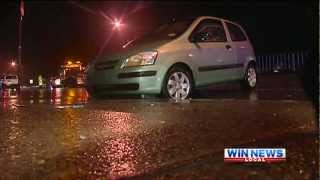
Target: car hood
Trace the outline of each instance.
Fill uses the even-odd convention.
[[[156,41],[151,41],[143,43],[135,43],[135,41],[132,42],[127,45],[126,47],[115,50],[113,52],[109,52],[108,55],[106,55],[100,58],[96,59],[95,63],[96,62],[100,62],[111,61],[119,60],[123,61],[130,56],[137,54],[140,52],[149,51],[155,50],[161,46],[173,40],[158,40]]]

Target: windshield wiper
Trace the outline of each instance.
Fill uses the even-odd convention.
[[[125,48],[137,39],[133,39],[129,41],[122,46],[122,48]]]

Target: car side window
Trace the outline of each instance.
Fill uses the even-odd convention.
[[[236,25],[230,23],[226,23],[230,36],[232,41],[246,41],[247,39],[240,27],[239,27]]]
[[[226,42],[227,40],[225,31],[221,21],[220,20],[206,19],[200,22],[193,32],[192,35],[197,34],[202,34],[201,41],[202,42]]]

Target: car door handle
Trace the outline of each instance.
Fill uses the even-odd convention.
[[[225,48],[228,50],[232,50],[231,46],[230,45],[226,45]]]

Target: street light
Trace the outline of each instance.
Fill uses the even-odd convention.
[[[9,64],[13,67],[15,67],[16,66],[16,62],[14,61],[13,61]]]
[[[113,25],[111,33],[108,34],[108,36],[104,42],[102,46],[103,47],[100,47],[98,54],[97,53],[96,58],[100,57],[100,56],[103,52],[103,51],[111,39],[114,32],[116,29],[119,33],[121,28],[121,27],[125,25],[121,23],[121,20],[115,19],[113,20],[107,16],[101,11],[100,11],[102,15],[106,18],[112,22],[109,25]]]
[[[119,28],[121,24],[119,23],[121,22],[115,22],[115,27],[118,28]]]
[[[119,28],[123,25],[120,20],[115,19],[112,24],[114,25],[114,28],[119,29],[121,29]]]

